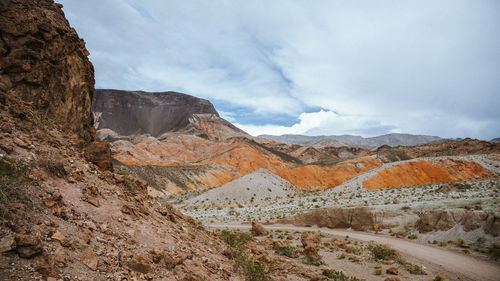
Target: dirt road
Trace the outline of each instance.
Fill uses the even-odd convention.
[[[463,254],[457,253],[450,251],[391,237],[347,230],[321,228],[313,227],[300,227],[288,225],[265,225],[266,229],[273,230],[308,231],[314,231],[318,230],[326,234],[342,236],[348,236],[353,239],[365,241],[373,241],[377,243],[387,245],[406,256],[412,257],[429,266],[443,272],[453,276],[455,280],[496,281],[500,281],[500,266],[496,263],[482,260]],[[213,224],[208,227],[216,230],[225,228],[234,229],[249,229],[250,225],[235,225]]]

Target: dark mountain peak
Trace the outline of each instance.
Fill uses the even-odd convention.
[[[110,129],[120,135],[126,136],[137,134],[149,134],[155,137],[167,132],[173,132],[181,130],[190,124],[190,118],[194,118],[202,114],[207,114],[216,118],[220,117],[219,116],[213,105],[207,100],[176,92],[155,92],[133,91],[109,90],[97,89],[93,99],[92,110],[96,120],[96,129]]]

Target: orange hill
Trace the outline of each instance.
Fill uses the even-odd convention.
[[[493,174],[486,170],[480,165],[476,163],[462,160],[451,160],[429,161],[421,160],[419,161],[409,162],[400,164],[379,172],[374,176],[368,179],[363,182],[364,187],[369,190],[375,190],[379,189],[439,183],[466,180],[471,180],[489,178],[494,178]]]
[[[276,172],[278,175],[285,179],[298,188],[304,190],[322,190],[339,185],[354,177],[380,166],[384,163],[375,156],[367,156],[356,159],[343,162],[333,167],[312,165],[304,166],[292,169],[284,169]]]

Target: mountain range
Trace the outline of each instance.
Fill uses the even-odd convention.
[[[412,146],[440,142],[446,139],[437,136],[419,135],[393,133],[374,137],[365,138],[360,136],[348,135],[311,136],[287,134],[278,136],[270,135],[260,135],[257,137],[274,140],[287,144],[296,144],[304,146],[311,146],[317,148],[327,146],[332,146],[336,147],[341,146],[353,146],[369,148],[379,147],[383,145],[396,146],[402,145],[403,146]]]

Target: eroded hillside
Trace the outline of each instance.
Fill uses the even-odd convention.
[[[60,5],[50,0],[22,1],[0,1],[0,49],[2,53],[0,79],[0,211],[0,280],[245,280],[245,272],[234,267],[232,259],[223,253],[227,245],[215,234],[196,224],[194,220],[168,205],[162,205],[146,194],[147,183],[139,179],[114,172],[111,163],[109,145],[104,142],[92,142],[94,133],[90,111],[91,92],[94,86],[92,66],[88,60],[84,44],[67,22]],[[251,255],[244,260],[252,265],[259,264],[258,258]],[[273,279],[285,274],[278,268],[273,273]],[[307,272],[294,271],[300,277]]]

